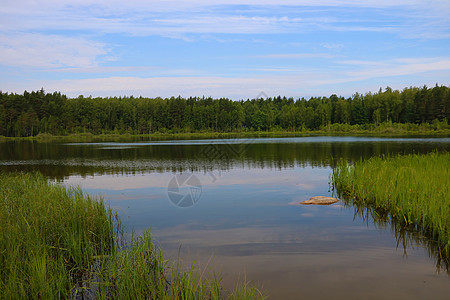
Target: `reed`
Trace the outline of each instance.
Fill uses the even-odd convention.
[[[49,185],[45,179],[39,174],[22,174],[18,175],[0,175],[0,281],[2,298],[26,298],[32,295],[37,298],[49,299],[60,298],[70,298],[74,280],[86,272],[94,259],[95,255],[109,253],[113,246],[113,237],[112,224],[107,216],[112,212],[106,209],[103,203],[84,195],[80,189],[68,189],[55,185]]]
[[[386,214],[389,218],[410,229],[419,232],[437,242],[439,249],[439,255],[450,256],[450,162],[450,152],[440,153],[435,152],[423,155],[416,154],[387,157],[374,157],[364,161],[360,161],[349,167],[343,160],[332,171],[333,185],[339,195],[345,197],[351,197],[353,202],[373,207],[378,214]]]
[[[171,268],[152,239],[149,232],[133,237],[130,242],[125,241],[119,217],[99,199],[86,195],[78,188],[66,188],[60,185],[50,183],[39,173],[31,174],[0,174],[0,299],[69,299],[73,298],[94,299],[222,299],[233,294],[224,292],[219,281],[214,279],[208,280],[197,276],[194,267],[187,271]],[[259,291],[245,283],[245,291],[239,299],[251,299],[264,298]]]

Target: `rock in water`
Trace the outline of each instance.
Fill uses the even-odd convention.
[[[301,202],[300,203],[300,204],[309,205],[313,204],[314,205],[329,205],[338,202],[339,200],[335,198],[322,196],[314,196],[316,197],[312,197],[308,200]]]

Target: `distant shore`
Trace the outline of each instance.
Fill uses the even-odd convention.
[[[98,134],[94,134],[89,132],[83,133],[77,133],[66,135],[54,135],[46,133],[41,133],[35,136],[21,137],[8,137],[0,136],[0,141],[31,141],[78,140],[85,141],[119,139],[145,139],[149,138],[160,139],[206,139],[229,138],[268,137],[290,137],[313,136],[363,136],[386,137],[409,137],[414,136],[425,137],[429,136],[436,137],[445,137],[450,136],[450,126],[446,124],[423,124],[384,123],[377,125],[373,124],[363,125],[333,124],[317,130],[281,131],[276,130],[268,131],[252,131],[218,132],[209,131],[199,132],[158,132],[147,134],[135,134],[131,132],[119,133],[115,132]]]

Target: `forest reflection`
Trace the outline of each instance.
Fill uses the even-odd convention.
[[[223,171],[238,168],[284,169],[309,166],[314,167],[333,167],[341,157],[350,162],[374,156],[402,153],[426,153],[431,151],[448,150],[448,143],[442,142],[391,142],[387,141],[373,142],[304,142],[282,143],[261,143],[257,140],[250,140],[247,144],[206,144],[144,145],[110,146],[99,143],[95,144],[75,144],[53,143],[23,142],[9,142],[1,144],[0,169],[8,172],[15,171],[38,171],[50,178],[60,180],[72,175],[89,176],[105,174],[136,174],[152,172],[200,172]]]
[[[435,263],[437,273],[445,272],[450,276],[450,259],[445,253],[443,246],[438,245],[436,241],[430,238],[428,233],[423,231],[420,227],[413,225],[406,225],[400,220],[393,218],[391,214],[386,210],[365,205],[353,200],[350,198],[340,197],[343,201],[344,206],[354,208],[354,218],[358,217],[365,221],[367,225],[372,224],[377,228],[383,230],[390,230],[395,238],[397,244],[397,248],[402,248],[404,257],[408,258],[408,250],[418,246],[426,248],[429,256]]]
[[[0,171],[6,172],[25,171],[38,171],[50,179],[57,181],[63,181],[72,176],[87,177],[101,175],[132,175],[154,173],[183,173],[187,172],[206,173],[232,171],[239,178],[239,170],[286,170],[309,167],[332,169],[341,158],[349,163],[374,156],[415,153],[425,153],[433,151],[449,151],[449,139],[400,140],[346,138],[308,137],[310,138],[276,139],[245,139],[241,141],[214,140],[199,142],[194,141],[183,143],[170,142],[158,144],[145,141],[88,143],[24,142],[1,142],[0,163]],[[408,249],[415,245],[420,245],[426,247],[430,256],[434,259],[437,270],[449,273],[449,258],[442,255],[441,249],[418,228],[406,227],[390,217],[388,213],[359,205],[347,199],[345,205],[354,207],[356,216],[382,229],[390,229],[397,240],[398,247],[402,247],[406,257]],[[279,172],[272,175],[279,176]],[[324,186],[329,183],[324,181]]]

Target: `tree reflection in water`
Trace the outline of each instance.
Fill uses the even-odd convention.
[[[390,230],[395,237],[397,244],[397,248],[402,247],[404,257],[408,257],[408,249],[413,249],[419,247],[426,247],[429,257],[435,261],[436,273],[445,272],[450,276],[450,258],[446,255],[442,245],[440,245],[432,238],[430,233],[425,231],[421,227],[414,224],[406,225],[404,221],[394,217],[387,210],[370,206],[368,206],[357,201],[353,198],[345,197],[334,191],[343,201],[343,205],[346,207],[354,207],[354,219],[361,218],[368,226],[372,224],[379,230]]]

